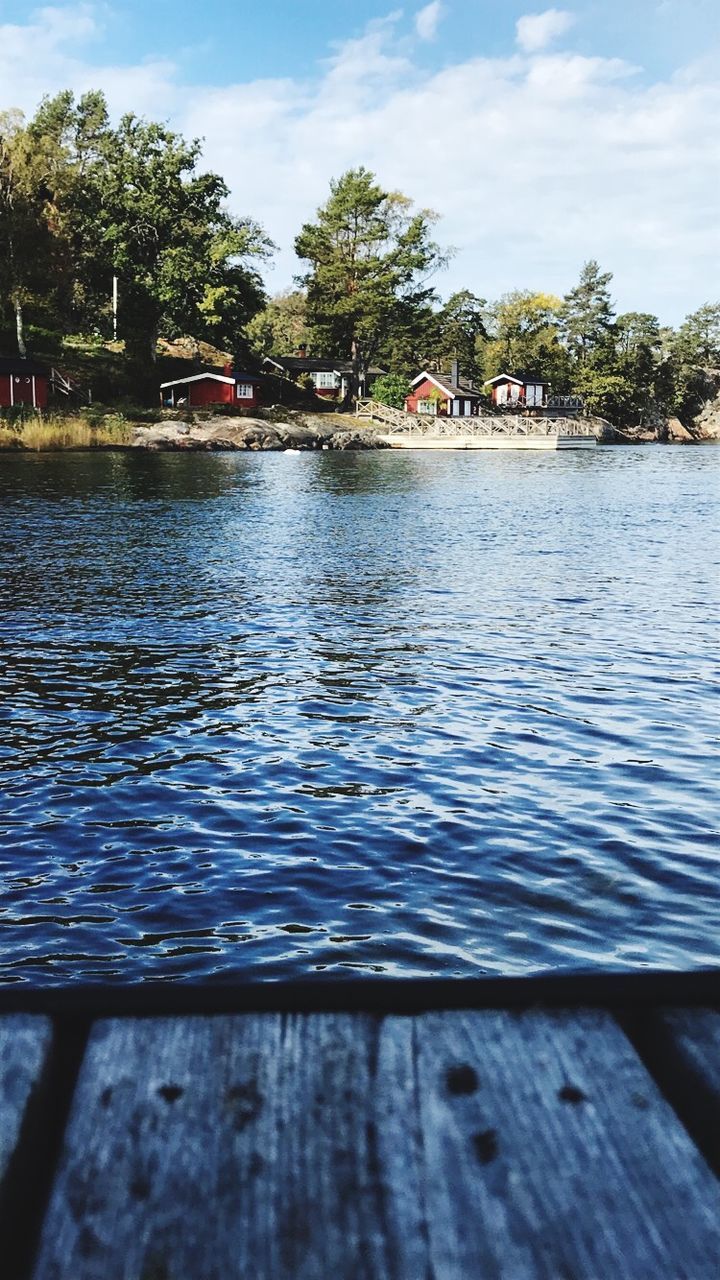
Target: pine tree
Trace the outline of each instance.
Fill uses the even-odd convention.
[[[582,363],[587,359],[593,350],[604,343],[610,335],[614,313],[609,291],[613,273],[600,271],[597,261],[590,260],[583,265],[578,285],[565,296],[561,320],[562,328],[566,344],[572,355]]]
[[[295,242],[296,254],[310,265],[303,282],[307,289],[308,317],[316,336],[316,348],[352,361],[351,395],[356,395],[370,365],[398,327],[407,327],[409,317],[426,309],[435,296],[426,279],[445,259],[430,233],[435,217],[428,209],[413,213],[411,201],[401,193],[384,191],[370,171],[358,167],[331,182],[331,196],[317,212],[316,222],[304,224]]]

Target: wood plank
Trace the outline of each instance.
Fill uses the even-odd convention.
[[[320,1015],[309,1017],[265,1014],[233,1017],[107,1022],[92,1032],[70,1119],[65,1149],[48,1212],[35,1275],[38,1280],[254,1280],[398,1277],[416,1280],[425,1274],[421,1216],[407,1177],[395,1198],[386,1195],[377,1150],[378,1136],[373,1117],[378,1021],[366,1015]],[[402,1053],[386,1067],[393,1106],[383,1110],[384,1138],[394,1148],[401,1167],[412,1162],[413,1130],[402,1113],[414,1110],[412,1055]]]
[[[716,1107],[720,1109],[720,1012],[713,1010],[665,1009],[658,1012],[659,1021],[671,1038],[676,1053],[695,1086],[700,1085],[708,1096],[714,1100]]]
[[[27,1015],[11,1015],[0,1018],[0,1190],[10,1175],[30,1102],[41,1081],[50,1050],[52,1034],[50,1021],[44,1017]]]
[[[658,1010],[645,1029],[647,1049],[646,1059],[651,1070],[655,1070],[662,1086],[716,1173],[720,1175],[720,1013],[715,1010],[669,1008]]]
[[[672,1275],[673,1280],[716,1280],[720,1259],[718,1184],[616,1023],[604,1013],[499,1013],[484,1011],[376,1019],[367,1015],[259,1015],[106,1022],[92,1033],[74,1102],[65,1147],[46,1222],[34,1280],[350,1280],[458,1280],[493,1277],[509,1280],[638,1280]]]
[[[517,1015],[505,1013],[430,1014],[416,1020],[418,1089],[424,1145],[425,1189],[432,1272],[436,1276],[500,1276],[520,1280],[525,1277],[647,1280],[657,1276],[705,1280],[720,1274],[720,1199],[718,1183],[614,1020],[599,1011],[572,1013],[533,1011]]]

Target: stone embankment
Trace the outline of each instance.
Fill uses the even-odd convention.
[[[303,416],[301,421],[274,421],[257,418],[226,417],[215,415],[209,419],[190,423],[172,419],[148,426],[136,426],[131,447],[160,451],[214,451],[361,450],[387,447],[374,431],[352,425],[345,426],[313,416]]]

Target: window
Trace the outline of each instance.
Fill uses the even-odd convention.
[[[314,382],[317,389],[335,389],[337,385],[336,374],[333,372],[318,372],[313,375]]]
[[[254,389],[252,384],[242,383],[238,383],[236,386],[236,397],[239,399],[253,399]]]
[[[417,399],[417,412],[423,414],[437,415],[437,400],[428,398]]]

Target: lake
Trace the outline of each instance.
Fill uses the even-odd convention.
[[[0,688],[0,981],[38,985],[173,978],[225,981],[359,975],[454,976],[651,967],[689,968],[720,963],[717,761],[720,448],[648,447],[560,453],[81,454],[0,455]]]

